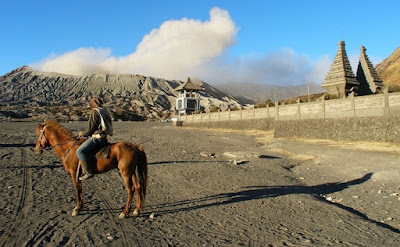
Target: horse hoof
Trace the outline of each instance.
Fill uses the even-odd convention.
[[[122,212],[119,216],[120,219],[125,218],[127,216],[123,213]]]
[[[79,212],[80,211],[74,210],[73,209],[72,216],[77,216]]]
[[[133,210],[135,211],[131,214],[136,217],[137,215],[138,217],[139,213],[137,210]]]

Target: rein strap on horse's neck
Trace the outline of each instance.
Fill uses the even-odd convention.
[[[80,139],[76,139],[74,142],[66,151],[62,156],[63,157],[65,157],[67,154],[72,148],[79,140]]]

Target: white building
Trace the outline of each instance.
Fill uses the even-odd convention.
[[[179,86],[174,90],[179,92],[178,93],[178,97],[176,100],[176,110],[178,111],[178,115],[183,115],[194,112],[194,111],[199,110],[200,110],[200,98],[198,94],[195,92],[200,91],[205,89],[193,83],[189,77],[187,81]]]

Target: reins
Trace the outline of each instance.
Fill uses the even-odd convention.
[[[76,140],[74,142],[67,150],[62,156],[63,158],[72,148],[79,140],[79,138],[76,138]],[[67,144],[65,143],[61,145]],[[75,137],[76,136],[72,137],[75,138]]]

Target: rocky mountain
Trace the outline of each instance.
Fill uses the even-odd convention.
[[[83,120],[87,118],[89,111],[88,102],[91,97],[98,96],[102,98],[116,120],[156,120],[170,116],[174,111],[176,95],[174,89],[184,82],[166,80],[159,78],[147,77],[139,75],[127,75],[96,74],[85,76],[77,76],[35,71],[25,65],[0,77],[0,118],[5,118],[39,120],[50,118],[61,120]],[[202,107],[206,111],[211,106],[216,106],[223,110],[230,107],[239,106],[238,102],[232,97],[226,95],[204,82],[197,81],[206,89],[200,93]]]
[[[376,70],[379,74],[385,84],[395,85],[400,86],[400,47],[398,47],[392,54],[381,63],[377,65],[376,66]]]

